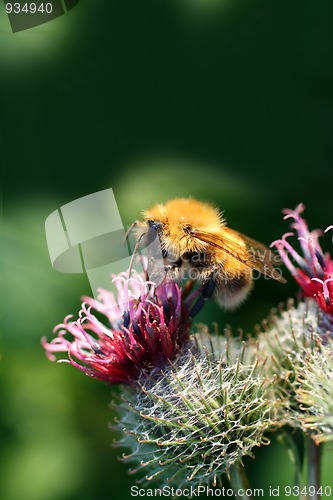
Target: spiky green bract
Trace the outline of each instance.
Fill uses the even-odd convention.
[[[243,456],[253,456],[253,448],[270,443],[264,433],[275,426],[275,413],[277,402],[271,399],[270,383],[262,376],[262,367],[255,363],[248,365],[242,364],[241,353],[237,360],[228,361],[225,351],[218,359],[215,351],[210,353],[197,347],[202,343],[199,334],[194,341],[197,345],[193,352],[184,352],[162,373],[156,376],[140,377],[141,389],[126,389],[122,394],[122,401],[116,405],[121,419],[116,427],[122,434],[122,438],[117,444],[130,450],[123,458],[136,464],[132,472],[140,472],[140,482],[158,479],[158,486],[171,485],[180,488],[185,486],[214,485],[219,484],[224,473],[229,474],[233,467],[242,463]],[[238,343],[238,353],[243,352],[243,347]]]
[[[310,299],[295,305],[293,300],[289,300],[284,308],[282,305],[279,309],[272,310],[268,318],[262,322],[261,328],[258,327],[257,335],[254,339],[254,343],[257,343],[257,352],[259,359],[266,359],[265,371],[268,376],[276,376],[279,384],[286,389],[286,394],[290,396],[290,392],[295,389],[297,383],[296,379],[302,358],[309,347],[315,346],[316,341],[315,339],[318,335],[321,314],[315,301]]]
[[[218,361],[222,360],[225,365],[229,365],[234,363],[239,360],[242,365],[251,365],[256,363],[257,357],[257,346],[250,342],[244,340],[242,330],[238,330],[236,334],[234,333],[229,325],[225,327],[222,334],[219,333],[217,324],[213,322],[213,328],[210,330],[206,324],[200,323],[196,323],[196,333],[192,337],[192,342],[194,342],[196,347],[199,352],[208,356],[211,361]]]
[[[324,341],[318,342],[318,348],[315,350],[308,350],[307,355],[303,360],[301,370],[297,380],[299,385],[296,391],[296,398],[302,411],[299,415],[299,423],[302,429],[309,434],[316,444],[333,440],[333,345],[331,339],[326,342]]]
[[[284,403],[281,407],[282,411],[279,418],[294,426],[299,426],[299,418],[304,413],[295,394],[299,387],[299,376],[304,367],[304,360],[310,352],[316,352],[322,341],[333,335],[333,326],[332,317],[322,311],[315,300],[309,298],[295,305],[291,299],[285,307],[272,311],[270,317],[262,323],[263,327],[256,339],[258,349],[257,353],[259,359],[266,359],[265,372],[267,377],[276,376],[276,383],[274,387],[276,397],[280,396]]]

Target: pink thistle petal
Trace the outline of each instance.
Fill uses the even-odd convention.
[[[277,246],[278,244],[283,246],[289,253],[293,258],[301,267],[310,269],[307,265],[306,261],[302,258],[299,254],[292,246],[287,240],[287,237],[291,236],[295,236],[293,232],[288,232],[283,235],[281,240],[276,240],[269,246]]]
[[[323,280],[316,278],[312,278],[313,281],[316,281],[322,284],[323,290],[323,296],[327,304],[330,304],[330,293],[328,288],[327,283],[333,281],[333,278],[328,278],[330,279]]]
[[[283,213],[286,213],[284,219],[293,218],[295,222],[289,225],[290,227],[296,230],[300,238],[303,238],[303,240],[300,240],[301,245],[305,258],[309,258],[310,257],[308,248],[304,240],[306,241],[310,236],[310,235],[306,221],[301,217],[301,215],[305,209],[305,207],[301,202],[294,211],[289,209],[283,210]]]
[[[282,260],[293,276],[296,274],[297,270],[293,263],[291,261],[286,251],[285,250],[285,245],[283,240],[275,240],[270,246],[270,247],[274,246],[277,248],[278,252],[279,253]]]
[[[316,275],[318,276],[322,276],[322,268],[320,265],[318,257],[318,252],[316,252],[314,246],[312,237],[308,237],[308,239],[302,238],[304,237],[299,237],[298,240],[300,241],[304,241],[309,251],[312,265],[312,270],[311,267],[309,269],[309,273],[310,275],[313,269],[314,270]]]
[[[306,222],[301,215],[304,210],[304,204],[299,204],[295,210],[286,209],[282,211],[285,214],[284,219],[294,219],[290,227],[296,230],[301,249],[303,256],[300,255],[287,240],[291,233],[287,233],[279,240],[275,240],[271,246],[275,246],[284,263],[300,286],[305,296],[312,297],[316,300],[321,308],[327,313],[333,315],[333,261],[328,253],[324,254],[319,243],[319,236],[323,236],[323,231],[317,229],[310,232]],[[291,260],[289,254],[293,259],[298,266],[297,268]],[[328,232],[333,226],[329,226],[324,233]]]
[[[284,218],[285,219],[289,217],[297,217],[304,212],[305,208],[304,204],[300,202],[294,210],[290,209],[285,209],[281,212],[287,214]]]

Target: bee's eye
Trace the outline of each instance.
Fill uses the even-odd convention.
[[[149,227],[158,231],[162,228],[162,223],[159,221],[157,221],[150,219],[146,222],[148,222]]]
[[[189,224],[185,224],[187,225],[183,226],[183,230],[188,233],[191,233],[192,231],[192,226]]]

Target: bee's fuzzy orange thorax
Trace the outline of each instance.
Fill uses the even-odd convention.
[[[168,201],[164,204],[156,204],[143,213],[145,219],[158,221],[163,224],[163,232],[162,245],[166,248],[171,249],[175,252],[181,254],[187,251],[194,251],[199,252],[203,251],[207,248],[207,244],[191,236],[190,232],[186,232],[186,228],[190,228],[194,230],[203,230],[215,233],[225,226],[225,222],[220,211],[210,204],[196,200],[192,198],[179,198]]]

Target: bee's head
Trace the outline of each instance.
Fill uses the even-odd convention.
[[[179,220],[168,220],[162,221],[159,219],[148,218],[146,222],[149,228],[148,235],[150,234],[150,238],[155,238],[157,234],[163,250],[168,249],[167,251],[175,253],[176,255],[181,254],[183,250],[188,248],[192,250],[195,245],[192,235],[192,225],[183,219]]]

